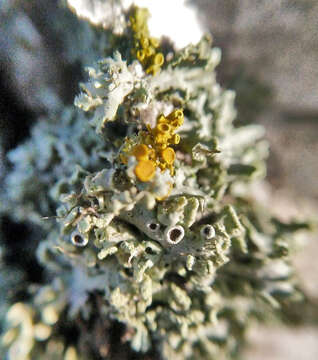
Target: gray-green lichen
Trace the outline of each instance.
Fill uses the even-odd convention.
[[[46,283],[28,287],[29,300],[15,302],[8,310],[2,338],[3,353],[8,360],[47,359],[112,359],[114,345],[107,334],[118,322],[124,325],[119,341],[141,355],[149,351],[156,351],[157,356],[164,359],[228,359],[236,356],[244,338],[245,330],[253,320],[261,320],[288,299],[299,298],[288,256],[293,247],[293,233],[309,228],[306,223],[283,224],[272,216],[269,209],[263,209],[250,191],[253,184],[264,178],[267,144],[263,139],[263,129],[258,124],[235,128],[234,93],[221,87],[216,80],[215,68],[220,60],[220,49],[212,48],[210,39],[206,37],[198,44],[167,54],[165,64],[156,76],[147,75],[136,59],[125,58],[115,49],[104,58],[88,68],[88,80],[81,85],[82,92],[75,98],[75,105],[86,113],[71,108],[54,114],[50,120],[43,119],[34,125],[30,139],[7,155],[13,167],[4,180],[5,191],[1,195],[1,211],[12,216],[17,221],[29,221],[41,227],[44,238],[38,239],[37,258],[45,270]],[[127,163],[121,161],[126,142],[138,143],[141,132],[154,127],[160,113],[166,116],[177,108],[183,109],[184,122],[179,131],[181,142],[175,146],[174,173],[157,168],[151,181],[141,181],[136,174],[136,158],[129,153]],[[126,21],[120,40],[130,42],[128,15],[124,13]],[[69,335],[72,330],[78,334],[73,337]]]

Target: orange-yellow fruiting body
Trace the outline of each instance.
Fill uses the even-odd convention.
[[[135,168],[135,173],[138,179],[143,182],[150,181],[154,176],[156,168],[159,167],[161,171],[163,171],[168,168],[172,176],[174,173],[174,163],[176,155],[174,149],[169,145],[177,145],[180,141],[180,135],[175,134],[176,129],[183,124],[183,113],[182,109],[175,110],[166,117],[162,114],[158,116],[156,125],[153,129],[147,124],[147,130],[139,132],[138,136],[141,142],[132,146],[128,138],[123,150],[123,151],[130,155],[135,156],[138,163]],[[127,155],[121,154],[120,158],[123,163],[128,164]]]
[[[156,168],[156,164],[154,161],[150,160],[143,160],[139,161],[135,168],[135,173],[137,177],[140,181],[145,182],[150,181],[153,177],[155,173]]]
[[[130,17],[131,28],[133,32],[134,42],[134,47],[132,50],[132,54],[137,57],[137,58],[143,66],[147,74],[155,75],[160,69],[164,62],[164,54],[155,51],[159,46],[159,42],[157,39],[150,37],[147,22],[149,16],[149,12],[145,9],[135,7],[131,16]]]
[[[166,164],[171,165],[174,163],[175,158],[175,154],[174,150],[170,147],[168,147],[161,151],[161,157],[164,163],[168,163]]]
[[[180,135],[178,134],[174,134],[172,137],[172,142],[174,145],[179,144],[180,140]]]
[[[138,161],[144,160],[148,160],[149,156],[150,150],[147,145],[143,144],[138,144],[133,148],[132,155],[135,156]]]

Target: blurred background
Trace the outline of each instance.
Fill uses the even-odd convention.
[[[236,101],[238,111],[237,124],[243,124],[254,122],[262,124],[265,128],[271,151],[268,163],[268,179],[272,187],[271,204],[274,210],[285,218],[296,216],[318,217],[318,2],[314,0],[190,0],[191,5],[197,10],[199,18],[205,29],[213,35],[215,45],[222,49],[223,59],[218,68],[218,79],[223,87],[233,89],[237,92]],[[0,180],[4,175],[3,166],[5,153],[20,143],[29,135],[31,125],[41,116],[58,109],[62,100],[64,105],[71,104],[78,89],[78,82],[85,76],[79,58],[86,51],[81,34],[86,25],[78,21],[72,13],[58,6],[58,0],[0,0]],[[318,360],[318,338],[317,317],[309,312],[305,324],[297,325],[297,316],[291,327],[279,325],[270,328],[262,327],[251,329],[249,336],[250,346],[243,359],[264,360]],[[311,304],[318,304],[318,235],[309,239],[308,244],[294,260],[299,273],[300,282],[306,291]],[[5,218],[1,223],[4,233],[18,226]],[[66,35],[65,23],[71,30],[72,34]],[[21,234],[28,230],[19,225]],[[296,313],[303,309],[290,309]]]

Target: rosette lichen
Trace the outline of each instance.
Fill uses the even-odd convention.
[[[256,186],[261,192],[268,149],[263,137],[263,128],[258,125],[235,127],[234,92],[222,88],[216,81],[215,68],[220,60],[220,49],[211,47],[211,39],[207,36],[198,43],[177,51],[172,48],[162,53],[155,52],[158,44],[150,36],[145,22],[147,11],[135,8],[123,12],[123,32],[112,34],[112,43],[123,42],[131,47],[127,57],[114,49],[87,71],[89,79],[81,85],[82,92],[75,98],[75,105],[82,110],[69,109],[51,115],[54,120],[42,120],[34,125],[30,139],[8,155],[13,167],[5,182],[7,191],[0,196],[9,204],[2,212],[18,207],[15,217],[18,221],[31,221],[41,228],[36,255],[44,270],[44,283],[28,287],[28,300],[21,299],[9,308],[1,344],[8,360],[44,359],[112,359],[150,356],[165,359],[229,359],[236,356],[243,342],[245,332],[251,321],[263,318],[279,307],[282,302],[299,297],[288,257],[295,233],[309,227],[306,223],[281,223],[258,203],[254,195]]]

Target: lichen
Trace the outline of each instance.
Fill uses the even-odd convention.
[[[132,12],[130,16],[130,23],[131,29],[133,33],[133,38],[134,46],[132,50],[132,54],[135,55],[140,62],[143,66],[147,74],[156,75],[160,68],[164,62],[164,55],[160,52],[155,51],[159,45],[159,41],[156,39],[150,36],[149,31],[147,24],[147,21],[150,14],[147,9],[143,8],[133,7]]]
[[[158,117],[156,126],[152,129],[148,124],[146,131],[139,131],[137,138],[132,142],[128,137],[123,148],[123,152],[120,156],[121,161],[127,165],[128,160],[126,156],[130,155],[135,157],[137,161],[137,164],[135,168],[135,174],[140,181],[145,182],[152,180],[155,174],[156,168],[160,168],[161,172],[168,168],[171,175],[174,176],[174,162],[176,157],[174,149],[168,145],[177,145],[180,141],[180,136],[174,132],[182,125],[184,120],[182,109],[177,109],[172,112],[166,117],[162,114]]]
[[[154,54],[157,43],[150,37],[145,22],[147,11],[134,8],[122,14],[125,19],[124,32],[111,34],[112,43],[125,42],[139,60],[123,56],[115,48],[88,70],[88,80],[81,84],[82,91],[75,99],[75,105],[82,110],[66,109],[34,124],[30,139],[8,154],[13,167],[6,177],[1,197],[9,205],[0,207],[1,212],[20,221],[27,221],[39,227],[36,256],[45,274],[38,286],[26,285],[29,297],[18,299],[8,309],[2,339],[3,352],[7,359],[113,359],[123,346],[122,358],[128,358],[132,350],[142,359],[144,353],[154,351],[161,359],[230,359],[235,357],[243,343],[246,330],[253,319],[262,320],[286,302],[300,297],[288,255],[293,249],[293,240],[303,230],[309,230],[308,222],[283,223],[272,215],[270,209],[263,209],[250,191],[250,187],[265,176],[265,160],[269,150],[260,125],[236,127],[233,122],[236,116],[234,91],[223,89],[216,81],[215,68],[220,60],[220,49],[213,48],[210,37],[204,37],[199,43],[171,53],[161,70],[153,68],[159,53]],[[111,337],[112,330],[122,324],[121,336]],[[149,57],[142,58],[140,51],[151,50]]]

